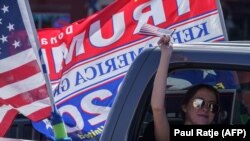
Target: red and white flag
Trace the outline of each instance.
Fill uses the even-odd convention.
[[[148,48],[154,48],[162,33],[176,29],[173,33],[169,32],[166,34],[171,34],[173,43],[181,43],[203,41],[209,42],[222,40],[226,39],[220,14],[215,0],[119,0],[108,6],[104,9],[83,20],[80,20],[61,28],[53,28],[40,30],[38,33],[42,51],[49,73],[55,101],[57,107],[64,119],[68,134],[74,140],[98,140],[103,130],[105,122],[111,109],[114,100],[126,74],[130,66],[136,58],[142,51]],[[33,124],[36,129],[50,137],[48,128],[45,125],[46,122]],[[153,37],[141,35],[141,33],[145,34],[155,35]],[[145,24],[154,25],[144,27]]]
[[[11,0],[1,0],[0,5],[0,51],[0,128],[0,136],[3,136],[5,134],[18,113],[22,114],[33,121],[38,121],[43,119],[49,116],[51,111],[50,101],[49,101],[47,88],[43,73],[41,70],[34,51],[36,34],[32,28],[32,24],[30,18],[29,11],[29,5],[27,5],[27,1]]]
[[[153,25],[147,24],[143,24],[141,28],[138,33],[139,34],[145,35],[152,36],[160,37],[164,35],[169,35],[171,36],[175,30],[169,30],[161,28],[158,27]]]

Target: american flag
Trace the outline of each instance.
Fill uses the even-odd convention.
[[[37,37],[35,33],[33,20],[29,14],[31,13],[27,1],[21,0],[1,0],[0,3],[0,136],[4,136],[10,126],[18,113],[22,114],[33,121],[41,120],[49,116],[51,112],[50,102],[48,97],[48,93],[44,76],[40,68],[39,63],[36,58],[35,51],[34,42]]]
[[[160,28],[156,26],[148,24],[143,24],[138,33],[139,34],[147,35],[149,36],[153,36],[160,37],[164,35],[169,35],[171,36],[175,30],[171,30]]]

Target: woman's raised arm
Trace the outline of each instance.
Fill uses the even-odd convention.
[[[168,73],[169,64],[171,56],[173,50],[172,46],[170,42],[170,36],[162,36],[158,42],[158,44],[161,49],[161,54],[160,61],[156,74],[154,82],[152,95],[151,100],[151,107],[152,107],[154,123],[155,135],[157,141],[169,141],[170,139],[170,128],[165,109],[165,97],[166,85],[166,81]]]

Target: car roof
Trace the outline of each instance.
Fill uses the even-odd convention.
[[[239,48],[237,49],[242,48],[242,49],[244,48],[248,49],[246,50],[250,49],[250,41],[241,41],[243,42],[237,41],[225,41],[223,42],[196,42],[181,44],[174,44],[174,46],[187,46],[192,47],[190,46],[197,47],[206,47],[204,48],[208,47],[207,48],[211,47],[218,48],[224,47],[228,48],[226,47],[233,48]]]

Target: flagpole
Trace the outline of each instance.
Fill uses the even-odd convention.
[[[51,103],[52,111],[51,122],[53,129],[56,141],[71,141],[71,137],[70,139],[67,135],[67,132],[65,126],[64,121],[56,106],[53,95],[52,94],[52,89],[51,85],[49,81],[48,72],[47,74],[46,64],[45,66],[44,61],[41,49],[40,48],[39,53],[40,58],[42,65],[42,69],[44,73],[45,79],[47,85],[49,96]]]
[[[38,59],[37,60],[41,69],[43,72],[45,80],[49,98],[50,100],[52,112],[52,114],[51,118],[52,118],[51,122],[55,136],[55,140],[58,141],[71,141],[71,138],[68,137],[63,119],[56,106],[52,92],[52,88],[50,82],[45,63],[40,46],[37,36],[29,36],[29,39],[31,43],[31,45],[35,51],[35,54]],[[33,18],[31,12],[30,6],[28,0],[22,1],[24,0],[19,0],[17,1],[20,8],[21,15],[30,18],[26,18],[24,22],[23,20],[26,29],[29,30],[29,33],[33,33],[33,35],[37,35],[36,29],[34,24]]]
[[[45,78],[46,83],[48,90],[49,96],[51,103],[52,110],[51,123],[54,132],[55,138],[56,141],[71,141],[71,137],[70,139],[67,135],[67,132],[65,126],[64,121],[56,106],[52,93],[52,89],[51,85],[49,81],[48,72],[47,74],[46,64],[45,66],[44,61],[41,49],[40,48],[39,53],[40,59],[42,64],[42,68]]]

